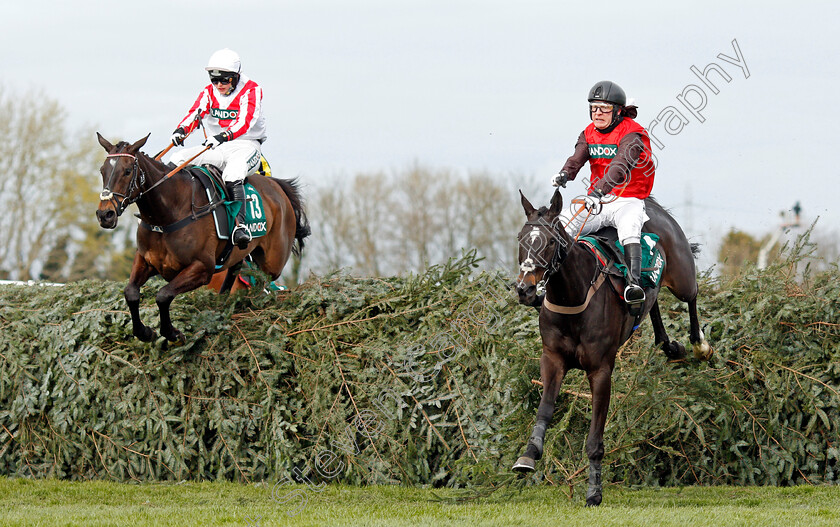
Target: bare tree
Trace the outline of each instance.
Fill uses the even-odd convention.
[[[313,232],[314,243],[308,253],[317,255],[317,268],[332,270],[348,267],[361,274],[377,276],[386,271],[383,263],[387,261],[387,244],[391,239],[391,223],[390,183],[383,173],[357,174],[348,182],[343,181],[320,190],[312,201],[315,205],[309,214]]]
[[[84,135],[72,135],[67,131],[64,112],[57,102],[40,93],[10,94],[0,86],[0,111],[4,117],[0,124],[0,134],[4,139],[0,144],[0,210],[5,211],[0,217],[0,266],[10,277],[27,279],[37,277],[36,268],[43,264],[51,250],[59,243],[68,243],[68,236],[82,236],[79,227],[88,221],[92,221],[96,203],[95,148],[92,132]]]
[[[510,269],[515,266],[516,252],[515,236],[521,222],[515,185],[504,179],[486,172],[477,172],[462,176],[445,169],[434,170],[415,163],[406,169],[388,176],[381,173],[360,174],[315,191],[309,212],[315,240],[307,254],[306,265],[313,270],[324,272],[344,267],[363,275],[385,275],[424,270],[427,266],[444,262],[449,258],[460,256],[464,250],[476,249],[485,267]]]

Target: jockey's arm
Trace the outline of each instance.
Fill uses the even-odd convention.
[[[562,172],[566,172],[568,176],[568,180],[574,180],[577,174],[589,158],[589,150],[587,141],[586,141],[584,132],[582,132],[578,138],[573,155],[568,158],[561,171]]]

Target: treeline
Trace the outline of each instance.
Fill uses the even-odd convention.
[[[428,266],[443,263],[451,258],[460,256],[465,248],[474,249],[482,260],[482,267],[489,269],[514,269],[516,264],[516,234],[522,225],[522,213],[517,200],[517,188],[528,190],[535,184],[521,176],[508,175],[504,177],[486,172],[461,173],[415,165],[393,173],[357,174],[346,179],[339,179],[329,186],[309,189],[309,213],[313,230],[313,240],[303,262],[312,270],[321,274],[342,268],[360,276],[386,276],[425,271]]]
[[[291,286],[311,272],[322,274],[341,269],[363,276],[382,276],[420,271],[462,254],[462,249],[476,249],[486,268],[512,268],[516,255],[515,235],[519,228],[518,187],[530,192],[535,185],[526,177],[485,172],[462,173],[415,164],[390,172],[359,173],[334,179],[329,185],[317,185],[305,180],[304,195],[313,231],[303,261],[290,264],[283,279]],[[101,229],[94,217],[102,184],[99,169],[105,156],[95,140],[94,130],[70,130],[62,106],[42,93],[9,93],[0,86],[0,110],[6,117],[0,125],[0,208],[5,212],[0,218],[0,279],[41,280],[64,283],[84,279],[127,280],[135,251],[134,233],[137,224],[129,219],[136,209],[130,206],[115,232]]]
[[[0,111],[4,117],[0,123],[0,202],[0,279],[43,279],[63,281],[99,276],[116,278],[120,273],[112,267],[112,255],[124,247],[125,238],[101,231],[94,217],[101,185],[97,170],[102,161],[101,150],[94,147],[93,131],[72,131],[68,128],[64,108],[41,92],[12,93],[0,86]]]
[[[4,475],[145,481],[203,479],[378,483],[478,486],[505,481],[530,432],[539,400],[539,341],[535,310],[517,305],[509,291],[509,275],[477,271],[474,252],[461,259],[401,277],[358,279],[342,273],[311,279],[288,293],[222,297],[200,290],[178,298],[172,316],[191,341],[185,346],[167,350],[160,342],[148,346],[133,339],[119,283],[83,281],[63,288],[0,287],[0,469]],[[806,239],[789,254],[760,273],[753,266],[731,283],[702,278],[699,306],[702,325],[716,352],[709,363],[665,361],[647,322],[621,351],[613,379],[613,398],[606,429],[605,481],[644,485],[836,483],[840,481],[840,325],[840,270],[811,273],[801,267]],[[544,481],[563,486],[584,483],[586,462],[583,447],[590,417],[589,385],[579,371],[567,377],[536,477],[526,482]],[[688,320],[685,306],[664,292],[660,303],[669,333],[687,344]],[[143,294],[141,311],[147,319],[156,313],[153,286]]]

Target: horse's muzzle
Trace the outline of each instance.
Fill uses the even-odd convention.
[[[96,215],[98,220],[101,227],[107,229],[114,229],[117,225],[118,217],[115,211],[111,208],[101,208],[96,211]]]
[[[536,280],[533,274],[520,275],[516,285],[516,292],[518,296],[518,300],[521,305],[534,306],[538,303],[538,292]]]

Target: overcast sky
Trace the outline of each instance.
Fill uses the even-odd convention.
[[[639,106],[638,122],[647,127],[661,115],[652,132],[660,143],[654,195],[674,213],[692,238],[711,247],[731,227],[762,235],[779,224],[779,213],[800,200],[807,220],[821,215],[820,225],[829,230],[840,222],[836,206],[838,169],[835,161],[840,70],[840,2],[806,2],[591,2],[460,0],[159,1],[129,2],[86,0],[57,2],[3,1],[2,86],[13,91],[40,90],[63,105],[74,130],[91,126],[110,139],[135,140],[151,132],[148,153],[164,148],[172,131],[208,80],[203,67],[214,50],[228,46],[242,56],[243,72],[263,86],[269,139],[262,148],[277,176],[298,177],[311,187],[365,170],[399,170],[416,161],[434,168],[489,171],[503,177],[513,174],[546,182],[541,195],[532,196],[533,203],[547,202],[551,191],[549,181],[572,152],[576,137],[588,123],[586,95],[593,83],[607,78],[620,84]],[[692,66],[702,71],[715,62],[731,79],[709,71],[716,93],[690,70]],[[677,99],[687,89],[687,103],[705,107],[694,115]],[[688,120],[676,134],[680,120],[670,106]],[[511,207],[518,207],[518,196],[511,195]]]

